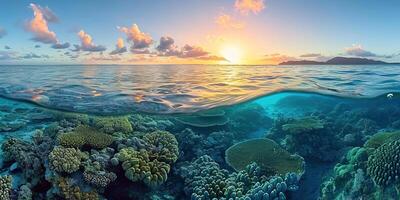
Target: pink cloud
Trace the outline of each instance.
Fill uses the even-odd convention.
[[[127,50],[127,49],[124,44],[124,42],[122,38],[118,38],[117,40],[116,49],[111,52],[110,55],[113,55],[125,53]]]
[[[126,34],[127,38],[127,40],[133,42],[133,46],[130,48],[135,49],[142,49],[147,48],[153,43],[153,39],[152,38],[149,34],[142,32],[141,31],[138,26],[137,24],[134,24],[130,27],[117,27],[120,31]]]
[[[241,13],[245,15],[250,14],[248,13],[252,12],[255,14],[256,14],[262,11],[265,7],[264,0],[236,0],[235,3],[235,8]]]
[[[34,17],[27,25],[27,30],[28,30],[34,34],[33,40],[40,42],[49,44],[53,44],[58,43],[58,41],[55,32],[49,30],[48,26],[47,19],[54,19],[54,17],[49,17],[51,16],[47,11],[44,13],[42,8],[39,6],[32,3],[30,5],[34,13]]]
[[[221,14],[215,19],[215,23],[221,27],[224,28],[229,28],[240,29],[244,28],[244,23],[242,22],[240,22],[232,18],[230,15],[226,14]]]
[[[80,46],[74,46],[79,50],[88,51],[92,52],[103,51],[106,49],[104,46],[100,45],[95,45],[92,40],[92,37],[88,34],[82,30],[78,32],[78,37],[80,38],[81,44]]]

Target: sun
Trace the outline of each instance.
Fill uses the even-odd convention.
[[[220,52],[221,56],[225,58],[230,64],[240,64],[242,61],[242,53],[241,49],[237,46],[230,45],[232,46],[225,46],[221,48]]]

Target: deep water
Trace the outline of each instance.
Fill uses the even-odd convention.
[[[281,67],[263,66],[180,66],[88,66],[55,66],[44,68],[29,66],[0,67],[0,144],[1,148],[0,181],[0,199],[72,199],[107,199],[111,200],[142,199],[160,200],[181,199],[205,200],[210,199],[254,200],[315,199],[400,199],[400,192],[400,68],[396,66],[331,66],[285,66]]]

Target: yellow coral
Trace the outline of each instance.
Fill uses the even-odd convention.
[[[122,162],[122,166],[125,171],[125,176],[129,179],[133,181],[143,180],[145,184],[150,185],[148,186],[154,187],[158,186],[163,183],[167,180],[167,175],[170,170],[170,166],[166,163],[161,161],[155,160],[151,160],[147,151],[143,150],[137,151],[130,147],[122,149],[116,156]]]
[[[58,141],[62,146],[67,147],[76,147],[78,148],[84,145],[88,145],[94,148],[104,148],[110,145],[113,141],[113,137],[107,134],[99,132],[97,130],[87,126],[78,126],[73,132],[59,135],[58,137]]]
[[[11,190],[12,176],[6,175],[8,176],[0,176],[0,199],[3,200],[9,200],[10,198]]]
[[[58,179],[58,183],[57,183],[64,198],[68,200],[98,200],[99,198],[99,194],[94,191],[86,192],[82,192],[80,188],[77,186],[73,186],[69,180],[61,177],[61,178]]]
[[[61,172],[72,173],[78,170],[79,170],[80,165],[81,163],[82,153],[78,150],[74,148],[66,148],[60,146],[56,147],[55,147],[49,155],[49,157],[50,167],[54,170],[58,172]]]
[[[120,117],[96,117],[93,119],[93,123],[95,127],[106,133],[112,134],[116,132],[128,133],[133,131],[133,129],[128,117],[124,116]]]
[[[152,151],[152,155],[150,155],[161,161],[169,163],[173,163],[178,159],[179,151],[178,147],[178,143],[174,135],[166,131],[154,131],[154,132],[144,135],[143,140],[147,143],[153,146],[158,151]]]

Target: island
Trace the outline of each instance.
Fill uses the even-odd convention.
[[[279,65],[364,65],[379,64],[377,65],[386,64],[400,64],[398,63],[390,63],[382,61],[369,59],[364,58],[348,57],[335,57],[333,58],[328,60],[324,62],[307,60],[288,61],[280,63]]]

